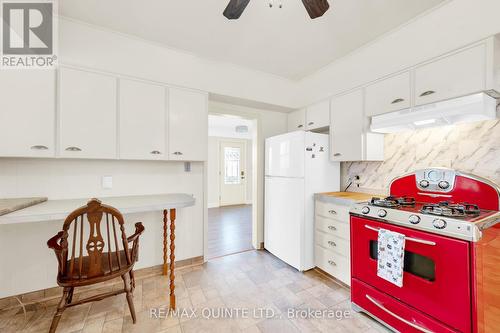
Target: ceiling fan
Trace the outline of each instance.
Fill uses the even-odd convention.
[[[321,17],[329,8],[329,4],[327,0],[301,0],[308,13],[311,19],[316,19],[314,18]],[[250,1],[251,0],[230,0],[229,4],[228,4],[223,13],[224,16],[229,19],[238,19],[241,15]]]

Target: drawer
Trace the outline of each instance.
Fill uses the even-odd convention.
[[[342,282],[350,286],[350,260],[346,257],[331,251],[327,250],[320,246],[316,245],[315,248],[315,265]]]
[[[315,224],[316,230],[322,231],[327,233],[344,239],[349,241],[350,237],[350,230],[349,223],[331,219],[316,215],[315,220]]]
[[[330,203],[326,203],[321,201],[316,201],[316,214],[325,217],[347,222],[349,219],[349,211],[350,207],[345,205],[339,205]]]
[[[338,253],[346,257],[350,257],[350,241],[331,234],[325,233],[320,231],[316,231],[315,237],[315,241],[316,245],[322,246],[322,247]]]
[[[351,289],[351,299],[353,303],[367,311],[380,320],[391,326],[399,332],[411,333],[434,332],[447,333],[458,332],[423,313],[376,289],[354,278],[353,277]],[[465,330],[460,332],[470,332],[470,327]]]

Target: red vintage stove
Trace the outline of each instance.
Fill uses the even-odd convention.
[[[390,186],[390,196],[386,198],[374,198],[369,202],[355,204],[351,210],[351,300],[354,310],[365,312],[394,330],[404,332],[500,332],[500,223],[500,191],[498,186],[479,177],[444,168],[434,168],[417,171],[395,179]],[[378,232],[380,228],[405,234],[403,286],[399,287],[377,276]]]

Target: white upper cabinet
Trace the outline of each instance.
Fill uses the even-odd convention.
[[[174,160],[197,161],[203,161],[207,160],[208,146],[208,108],[207,101],[208,97],[206,93],[176,88],[169,88],[168,99],[169,128],[168,132],[169,152],[169,159]]]
[[[306,129],[311,130],[328,127],[330,124],[330,100],[325,100],[318,103],[312,105],[307,108],[306,115]]]
[[[111,76],[80,70],[65,68],[60,68],[59,106],[60,110],[59,129],[60,133],[59,144],[60,153],[61,157],[111,159],[117,157],[117,109],[116,105],[117,97],[116,93],[117,79]]]
[[[55,72],[51,70],[5,70],[0,73],[0,156],[45,157],[54,157],[55,151]]]
[[[346,94],[335,97],[331,100],[330,115],[330,156],[332,161],[340,162],[345,161],[383,160],[383,134],[368,133],[368,119],[365,115],[364,108],[364,92],[362,88]]]
[[[119,128],[120,158],[125,159],[141,159],[146,160],[151,159],[155,160],[169,158],[166,149],[166,88],[162,86],[130,80],[121,79],[119,85]]]
[[[366,87],[366,116],[372,116],[403,109],[411,107],[411,76],[409,71],[379,81]]]
[[[306,128],[306,111],[305,109],[301,109],[288,113],[287,118],[287,126],[288,132],[290,132],[300,130],[305,130]]]
[[[487,45],[484,43],[478,45],[416,68],[415,71],[415,104],[420,105],[470,94],[487,89],[486,85],[487,79]]]

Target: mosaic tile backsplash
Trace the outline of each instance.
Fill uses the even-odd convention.
[[[345,162],[341,164],[342,181],[344,185],[348,184],[349,178],[360,175],[359,188],[353,184],[348,190],[353,191],[365,191],[377,193],[385,193],[392,179],[405,173],[423,168],[434,167],[446,167],[478,175],[500,184],[500,120],[492,120],[488,121],[478,122],[389,134],[385,134],[385,158],[383,162]]]

